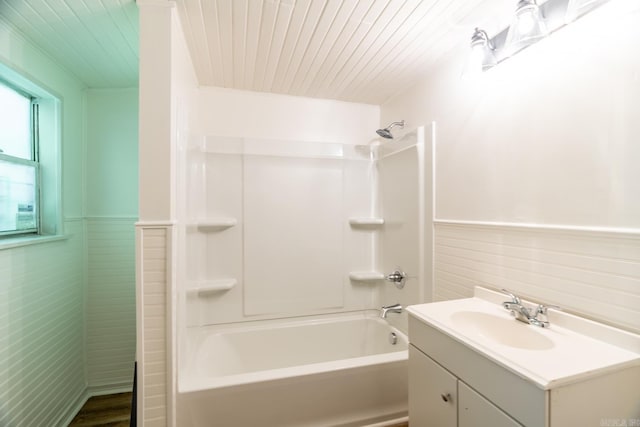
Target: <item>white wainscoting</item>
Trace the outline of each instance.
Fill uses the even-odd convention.
[[[528,225],[508,225],[450,222],[439,220],[434,223],[435,238],[434,247],[434,301],[470,297],[474,285],[482,285],[498,289],[507,288],[520,295],[546,303],[559,305],[567,311],[572,312],[639,333],[640,329],[640,233],[630,230],[625,231],[577,229],[557,227],[540,227]]]
[[[86,221],[87,245],[87,292],[86,296],[87,378],[90,394],[98,394],[131,390],[135,357],[136,320],[135,315],[135,217],[89,217]]]
[[[137,223],[136,228],[136,277],[137,321],[142,328],[138,328],[136,358],[138,363],[137,418],[145,426],[156,426],[161,427],[175,425],[172,421],[173,407],[172,398],[173,378],[170,326],[171,295],[170,290],[172,277],[171,260],[173,224]]]
[[[0,426],[66,426],[87,398],[84,367],[83,288],[83,219],[66,219],[64,226],[66,239],[0,250]]]

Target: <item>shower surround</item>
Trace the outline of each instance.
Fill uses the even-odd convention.
[[[358,425],[377,422],[398,422],[406,418],[406,318],[392,313],[387,317],[401,329],[395,329],[378,316],[381,305],[399,302],[406,304],[420,301],[423,270],[420,243],[420,179],[424,174],[424,128],[418,128],[392,143],[359,145],[337,143],[194,135],[186,133],[179,155],[185,194],[178,227],[179,242],[177,295],[178,305],[178,424],[200,426],[203,420],[215,417],[250,427],[258,418],[264,426],[301,425]],[[397,264],[410,273],[406,288],[401,290],[383,280],[383,268]],[[237,413],[237,406],[259,401],[265,390],[274,398],[271,404],[244,417]],[[318,399],[318,390],[335,390],[333,399]],[[385,347],[392,332],[401,345]],[[288,357],[268,356],[267,350],[284,352]],[[280,407],[277,402],[292,402],[294,396],[301,401]],[[237,373],[202,375],[204,371]],[[313,401],[313,412],[304,404]]]

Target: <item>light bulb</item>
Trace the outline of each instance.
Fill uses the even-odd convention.
[[[482,72],[496,65],[497,63],[494,53],[494,47],[485,31],[476,28],[472,36],[470,45],[471,49],[463,75],[466,78],[480,75]]]
[[[534,28],[536,24],[536,20],[532,10],[522,11],[518,16],[518,29],[521,34],[529,34]]]
[[[509,28],[505,44],[505,55],[510,56],[527,46],[531,45],[548,34],[544,19],[535,0],[519,0],[512,23]]]
[[[484,51],[485,48],[481,45],[472,46],[469,61],[470,68],[469,71],[474,74],[478,74],[482,71],[483,67]]]

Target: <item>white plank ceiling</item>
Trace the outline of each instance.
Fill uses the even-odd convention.
[[[503,23],[496,20],[495,10],[504,11],[507,17],[516,0],[177,0],[176,4],[199,81],[201,85],[378,104],[417,81],[444,55],[454,47],[468,41],[475,25],[483,26],[490,34],[498,31]],[[137,85],[138,47],[138,11],[134,0],[0,0],[0,18],[21,33],[90,87],[129,87]]]
[[[89,87],[98,88],[135,87],[138,83],[138,9],[134,0],[0,0],[0,19],[20,33]]]
[[[489,23],[495,6],[504,6],[508,15],[515,5],[514,0],[179,0],[178,10],[200,83],[204,85],[378,104],[420,79],[441,56],[460,43],[468,43],[474,26]]]

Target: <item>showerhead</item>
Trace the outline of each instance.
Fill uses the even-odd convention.
[[[375,132],[380,136],[387,139],[392,139],[394,138],[391,132],[391,130],[394,126],[398,126],[403,129],[405,123],[403,119],[402,121],[396,122],[391,123],[390,125],[383,129],[379,129]]]
[[[390,131],[390,129],[386,128],[384,129],[378,129],[376,132],[378,135],[384,138],[389,139],[393,139],[393,137]]]

